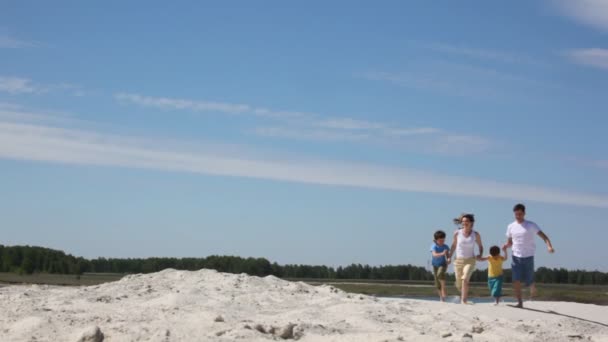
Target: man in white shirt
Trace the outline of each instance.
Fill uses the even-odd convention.
[[[517,307],[523,308],[521,283],[524,282],[525,286],[530,286],[532,296],[535,289],[534,278],[534,271],[535,235],[538,235],[546,244],[549,253],[554,253],[554,249],[547,235],[532,221],[525,220],[525,206],[522,204],[516,204],[513,210],[515,221],[508,226],[506,235],[508,239],[504,246],[512,248],[512,277],[514,289],[518,302]]]

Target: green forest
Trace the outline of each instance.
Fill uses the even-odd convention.
[[[202,258],[98,258],[89,260],[81,257],[76,257],[58,250],[32,246],[0,246],[0,272],[8,272],[24,274],[43,273],[80,275],[84,273],[118,273],[123,274],[156,272],[169,268],[184,270],[214,269],[221,272],[238,273],[260,276],[272,275],[283,278],[336,279],[391,280],[428,281],[433,279],[432,273],[423,267],[411,265],[395,265],[373,266],[357,264],[337,268],[317,265],[280,265],[263,258],[244,258],[236,256],[220,256],[214,255]],[[608,273],[595,271],[556,269],[541,267],[536,270],[536,282],[543,283],[593,285],[608,285]],[[487,282],[487,271],[477,269],[471,280],[475,282]],[[510,270],[505,270],[505,281],[510,282],[511,278]]]

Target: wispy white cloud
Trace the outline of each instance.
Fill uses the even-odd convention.
[[[236,153],[229,155],[204,152],[195,152],[186,149],[166,148],[172,144],[142,138],[111,135],[77,129],[69,129],[30,123],[6,122],[0,120],[0,158],[8,159],[29,160],[80,165],[92,165],[149,169],[177,172],[185,172],[224,176],[255,178],[280,181],[336,186],[342,186],[410,192],[419,192],[501,199],[536,201],[549,203],[608,208],[608,197],[589,193],[580,193],[521,184],[504,183],[480,179],[450,176],[419,170],[387,167],[382,165],[362,164],[304,158],[276,159],[267,159]]]
[[[26,107],[22,105],[14,103],[0,102],[0,122],[9,123],[9,122],[18,123],[36,123],[40,124],[64,126],[78,125],[83,126],[92,125],[93,123],[83,120],[75,118],[64,112],[50,111],[38,111],[34,109]]]
[[[566,53],[566,56],[575,63],[592,67],[601,69],[608,70],[608,49],[592,48],[587,49],[578,49],[572,50]]]
[[[598,160],[594,162],[594,164],[596,167],[608,170],[608,160]]]
[[[369,71],[356,74],[356,77],[367,80],[384,82],[408,88],[452,96],[469,98],[478,101],[499,100],[515,96],[520,97],[529,97],[533,92],[562,91],[571,89],[559,83],[539,79],[526,75],[510,72],[506,72],[491,68],[475,65],[452,62],[430,61],[411,63],[404,71]]]
[[[441,133],[443,131],[439,129],[431,127],[420,127],[418,128],[389,128],[385,130],[389,135],[400,136],[404,136],[421,135]]]
[[[161,97],[150,97],[137,94],[123,93],[119,93],[115,95],[116,99],[122,102],[128,102],[143,106],[164,109],[184,109],[196,111],[215,111],[224,113],[235,114],[249,112],[253,109],[247,105],[215,102],[203,101],[196,101],[180,99],[176,99]]]
[[[437,153],[461,155],[470,155],[476,153],[486,152],[491,145],[492,147],[492,143],[486,139],[478,136],[458,134],[443,134],[439,139],[428,142],[428,146],[426,148]]]
[[[253,106],[245,104],[241,104],[221,102],[193,100],[162,97],[153,97],[130,93],[116,93],[115,99],[124,103],[130,103],[142,106],[168,110],[189,110],[197,112],[216,112],[228,114],[250,114],[263,117],[278,118],[295,118],[307,116],[307,113],[276,110],[271,110],[266,108]]]
[[[391,136],[404,136],[419,135],[440,133],[441,130],[431,127],[401,128],[387,123],[377,122],[347,118],[330,118],[332,119],[322,120],[316,123],[317,126],[331,129],[342,130],[370,131],[376,134]]]
[[[453,134],[432,128],[408,129],[403,129],[393,132],[386,130],[365,130],[361,129],[347,130],[341,130],[310,127],[276,126],[264,126],[254,128],[253,133],[263,137],[288,139],[315,142],[331,142],[354,143],[418,153],[429,154],[448,155],[453,156],[477,154],[486,152],[494,146],[492,142],[479,136]]]
[[[372,143],[377,145],[402,147],[421,152],[439,153],[443,154],[468,150],[470,153],[483,151],[489,148],[490,142],[479,137],[470,136],[469,142],[464,139],[455,139],[456,134],[445,132],[435,127],[403,127],[385,122],[364,120],[347,117],[328,117],[314,113],[295,111],[284,111],[264,108],[251,105],[220,102],[144,96],[139,94],[125,93],[119,93],[114,96],[119,102],[160,109],[173,110],[185,110],[197,112],[209,112],[232,115],[237,114],[260,116],[278,123],[259,125],[248,132],[262,137],[324,142]],[[427,136],[424,140],[417,138],[421,136]],[[459,135],[463,137],[468,135]]]
[[[525,64],[537,66],[544,66],[549,65],[544,61],[539,60],[522,53],[514,52],[483,48],[471,47],[471,46],[440,43],[428,43],[423,45],[423,46],[433,51],[447,54],[464,56],[467,57],[482,60],[486,60],[505,63],[516,64]]]
[[[82,86],[74,84],[68,83],[63,82],[63,83],[44,85],[41,86],[44,92],[65,92],[73,96],[82,97],[90,94],[91,92],[89,90],[85,90]]]
[[[415,71],[389,72],[383,71],[373,71],[361,73],[356,76],[366,80],[387,82],[396,85],[414,89],[436,92],[452,96],[463,97],[485,100],[496,97],[499,93],[491,87],[487,87],[471,84],[470,80],[465,80],[445,74],[440,73],[435,70],[430,70],[425,71],[420,69]]]
[[[333,118],[331,119],[323,120],[317,123],[319,126],[328,128],[350,130],[359,130],[378,129],[382,129],[386,127],[386,125],[381,123],[355,119],[349,118]]]
[[[35,47],[39,46],[39,44],[35,42],[31,42],[18,39],[5,34],[0,34],[0,48],[9,49],[15,49],[24,48]]]
[[[9,76],[0,76],[0,92],[5,92],[12,95],[25,94],[40,94],[52,92],[68,92],[75,96],[82,96],[86,95],[85,90],[80,86],[68,83],[44,84],[35,82],[29,78]]]
[[[599,159],[601,160],[596,160],[586,161],[586,164],[589,164],[593,166],[594,167],[601,169],[608,170],[608,159]]]
[[[10,94],[15,94],[32,93],[40,91],[40,90],[37,86],[33,84],[31,80],[26,78],[12,77],[4,77],[0,76],[0,92],[6,92]]]
[[[559,13],[576,21],[579,23],[592,27],[601,31],[608,32],[608,1],[604,0],[553,0],[552,3]]]
[[[277,138],[283,138],[308,141],[331,142],[353,142],[366,140],[370,138],[369,134],[357,132],[342,131],[310,128],[299,128],[280,126],[270,126],[268,127],[257,127],[252,131],[259,136]]]

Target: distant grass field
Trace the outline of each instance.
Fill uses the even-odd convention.
[[[0,273],[0,284],[37,284],[71,286],[89,286],[119,280],[124,276],[123,274],[105,273],[86,273],[80,276],[72,275],[42,273],[29,275],[21,275],[13,273]]]
[[[334,281],[322,282],[317,281],[308,283],[315,285],[323,283],[331,285],[347,292],[383,296],[426,297],[430,297],[437,296],[437,292],[432,283],[428,282],[379,283],[379,282],[370,283],[356,280],[346,281],[341,281],[335,282]],[[608,286],[574,285],[552,284],[537,284],[537,293],[536,300],[553,301],[565,301],[603,305],[608,305]],[[489,291],[486,284],[482,283],[472,283],[470,289],[470,297],[489,297]],[[513,297],[513,293],[511,284],[504,284],[503,291],[504,296],[509,297]],[[448,283],[448,296],[458,296],[459,294],[453,284]],[[524,293],[524,298],[528,297],[527,289]]]
[[[437,296],[432,282],[421,281],[377,280],[355,280],[337,279],[327,280],[296,278],[288,278],[292,281],[302,281],[314,285],[327,284],[348,292],[362,294],[382,296],[427,297]],[[118,280],[122,278],[124,274],[106,273],[86,273],[78,277],[74,275],[48,274],[21,275],[12,273],[0,273],[0,284],[39,284],[73,286],[89,286]],[[573,285],[553,284],[539,284],[537,286],[538,291],[537,300],[566,301],[604,305],[608,305],[608,286]],[[471,297],[489,297],[489,292],[485,283],[471,283]],[[453,283],[448,282],[448,296],[457,296],[458,294]],[[503,291],[505,296],[509,297],[513,296],[511,284],[505,284]],[[527,291],[523,293],[527,296]]]

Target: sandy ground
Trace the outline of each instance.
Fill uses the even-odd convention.
[[[10,286],[0,288],[0,341],[203,341],[265,341],[289,339],[304,341],[585,341],[608,341],[608,307],[562,302],[528,302],[528,311],[503,305],[496,307],[491,304],[464,305],[402,299],[382,299],[345,293],[330,286],[316,287],[302,283],[288,282],[272,277],[261,278],[203,270],[195,272],[166,270],[155,274],[128,276],[119,281],[91,287]]]

